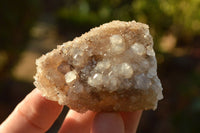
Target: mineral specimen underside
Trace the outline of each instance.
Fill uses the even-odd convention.
[[[157,75],[157,64],[153,47],[153,41],[147,25],[133,21],[129,22],[113,21],[93,29],[72,41],[67,42],[43,56],[36,61],[37,67],[37,72],[35,76],[35,86],[40,89],[45,97],[51,100],[58,101],[59,104],[66,105],[79,112],[84,112],[88,110],[99,111],[132,111],[142,109],[156,109],[158,100],[163,99],[162,91],[162,87],[159,79]]]

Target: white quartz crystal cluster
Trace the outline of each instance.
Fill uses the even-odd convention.
[[[66,73],[65,76],[66,83],[70,86],[73,81],[74,84],[70,87],[74,87],[78,89],[76,86],[79,86],[80,82],[77,81],[82,80],[86,77],[85,82],[90,86],[95,88],[92,89],[114,91],[120,89],[127,89],[131,88],[144,90],[149,89],[152,85],[155,79],[160,80],[157,77],[157,64],[155,58],[155,54],[152,45],[144,44],[140,42],[133,42],[132,44],[128,44],[124,41],[126,40],[121,34],[115,34],[108,37],[107,46],[109,47],[103,51],[100,50],[96,51],[95,55],[100,57],[92,57],[95,54],[89,55],[87,53],[93,53],[93,49],[89,49],[92,51],[88,51],[88,48],[85,49],[80,46],[78,49],[76,44],[72,46],[68,52],[70,53],[68,64],[79,68],[73,70]],[[92,60],[88,65],[88,59],[91,55]],[[65,53],[66,47],[70,44],[66,44],[63,50]],[[158,98],[160,99],[163,97],[158,94]],[[124,85],[123,83],[125,79],[126,83]],[[146,34],[143,36],[151,36]],[[79,78],[77,74],[77,73],[79,73]],[[83,79],[80,78],[83,77]]]
[[[155,109],[157,105],[157,101],[163,98],[162,93],[162,87],[159,79],[157,75],[157,64],[153,47],[153,42],[147,25],[134,22],[136,21],[129,22],[113,21],[113,22],[106,24],[94,29],[78,38],[63,44],[53,51],[42,57],[37,61],[38,71],[35,77],[35,84],[44,94],[49,99],[57,101],[61,104],[65,104],[79,112],[88,110],[101,111],[131,111],[139,109]]]

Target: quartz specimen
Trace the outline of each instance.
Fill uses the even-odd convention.
[[[163,99],[162,91],[162,87],[159,79],[157,75],[157,64],[153,47],[153,41],[149,31],[149,27],[145,24],[133,21],[129,22],[117,21],[113,21],[109,23],[104,24],[99,27],[91,29],[89,32],[84,34],[80,37],[76,38],[72,41],[67,42],[36,60],[37,68],[37,72],[35,76],[35,86],[42,91],[43,95],[48,99],[58,101],[59,104],[66,105],[79,112],[84,112],[88,110],[99,111],[132,111],[142,109],[156,109],[158,100]]]

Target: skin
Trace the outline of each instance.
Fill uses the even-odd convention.
[[[0,126],[0,133],[25,133],[27,132],[32,133],[43,133],[47,131],[52,125],[62,111],[63,107],[56,102],[48,100],[43,97],[38,89],[35,89],[30,93],[18,104],[14,110],[4,122]],[[82,114],[76,112],[70,109],[58,133],[69,133],[67,132],[74,133],[112,133],[110,132],[119,133],[135,133],[137,129],[138,125],[142,112],[143,111],[127,112],[122,112],[112,113],[102,112],[98,113],[90,111]]]

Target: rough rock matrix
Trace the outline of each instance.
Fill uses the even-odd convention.
[[[112,21],[112,22],[104,24],[99,27],[91,29],[89,32],[84,34],[80,37],[76,38],[72,41],[67,42],[36,60],[37,68],[37,72],[35,76],[35,86],[42,91],[43,95],[48,99],[58,101],[59,104],[66,105],[78,112],[84,112],[88,110],[99,111],[126,111],[130,112],[135,110],[144,109],[156,109],[158,100],[163,99],[162,91],[162,87],[159,79],[157,75],[157,64],[153,47],[153,41],[149,31],[149,27],[145,24],[140,23],[133,21],[129,22],[117,21]]]

